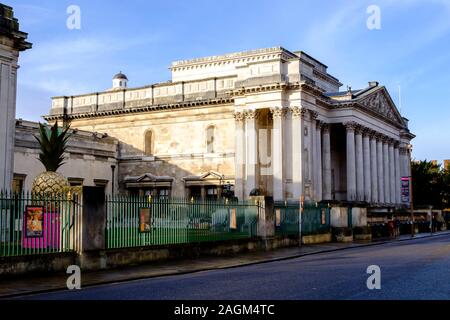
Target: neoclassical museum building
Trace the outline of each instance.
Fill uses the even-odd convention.
[[[275,47],[223,55],[172,62],[171,66],[172,80],[137,88],[128,88],[126,76],[121,72],[114,77],[112,88],[103,92],[54,97],[50,112],[45,118],[50,124],[57,120],[69,119],[76,133],[65,174],[74,181],[88,185],[99,181],[111,191],[135,194],[150,194],[161,197],[218,198],[232,194],[240,199],[247,199],[252,191],[271,196],[276,200],[347,201],[362,203],[375,207],[397,207],[401,205],[401,178],[410,175],[410,143],[414,136],[408,129],[408,120],[402,117],[385,87],[374,81],[368,83],[366,88],[340,90],[342,83],[327,72],[327,66],[302,51],[291,52],[281,47]],[[16,171],[26,171],[30,165],[23,159],[17,163]],[[77,166],[88,165],[86,161],[91,161],[91,169],[77,169]],[[20,122],[18,131],[32,130]],[[23,144],[16,147],[16,153],[24,153]]]

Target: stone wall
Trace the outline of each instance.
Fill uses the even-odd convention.
[[[173,110],[116,116],[80,119],[73,120],[72,127],[93,132],[101,132],[120,141],[119,146],[120,163],[118,172],[119,181],[123,182],[126,176],[139,176],[146,173],[151,173],[157,176],[168,176],[175,179],[173,184],[172,195],[176,197],[181,197],[185,195],[183,178],[194,175],[201,175],[210,171],[215,171],[223,175],[234,177],[234,145],[235,121],[233,116],[234,110],[234,105],[219,105],[188,109]],[[209,126],[214,126],[214,153],[207,153],[206,131]],[[152,134],[153,154],[144,154],[146,132],[150,130]],[[120,188],[125,187],[121,183]]]

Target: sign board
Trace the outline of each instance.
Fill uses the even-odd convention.
[[[44,206],[27,206],[24,214],[25,224],[25,236],[28,238],[42,238],[44,235]]]
[[[230,210],[230,221],[229,219],[230,223],[229,228],[231,229],[235,229],[237,228],[236,213],[236,209],[234,208]]]
[[[280,209],[276,209],[276,227],[280,227],[281,223],[281,211]]]
[[[139,232],[143,233],[150,232],[151,230],[152,221],[151,220],[151,213],[150,208],[140,208],[139,217]]]
[[[410,177],[402,177],[401,180],[401,202],[404,204],[409,204],[410,202],[410,184],[411,180]]]
[[[324,225],[326,224],[326,208],[322,208],[321,211],[321,224]]]

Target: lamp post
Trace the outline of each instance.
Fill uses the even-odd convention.
[[[410,174],[409,181],[410,186],[409,187],[409,195],[410,205],[411,223],[411,237],[414,237],[415,235],[414,215],[413,198],[413,193],[412,166],[412,145],[408,143],[407,149],[408,147],[409,159],[409,170]]]
[[[304,196],[303,194],[300,198],[299,218],[298,225],[299,223],[299,246],[302,246],[302,222],[303,216],[302,218],[304,211]]]

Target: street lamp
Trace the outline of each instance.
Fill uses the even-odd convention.
[[[412,167],[412,145],[408,143],[407,147],[409,155],[409,173],[410,177],[409,196],[410,204],[411,224],[411,237],[414,237],[415,235],[414,215],[413,200],[413,196]]]

